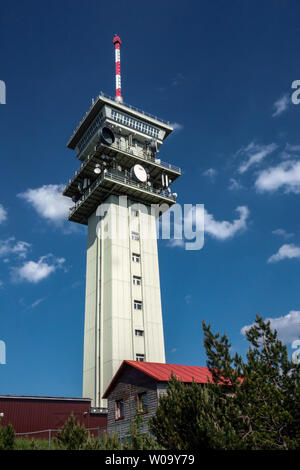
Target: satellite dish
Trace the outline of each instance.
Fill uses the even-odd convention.
[[[135,178],[136,179],[140,182],[145,183],[147,180],[147,173],[143,166],[139,164],[136,164],[132,169],[132,173]]]
[[[75,203],[79,200],[81,196],[78,194],[76,194],[72,196],[72,201]]]
[[[100,164],[96,164],[94,169],[94,173],[96,174],[100,174],[101,172],[101,168]]]
[[[115,137],[113,131],[108,127],[103,127],[100,131],[99,136],[100,134],[100,139],[101,143],[102,143],[109,146],[113,144],[115,140]]]

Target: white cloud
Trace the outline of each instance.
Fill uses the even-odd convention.
[[[300,329],[300,311],[291,310],[287,315],[275,318],[267,318],[266,321],[270,321],[270,325],[273,330],[277,330],[278,334],[278,338],[284,343],[289,344],[287,343],[292,343],[295,339],[299,339]],[[245,336],[246,331],[253,326],[253,324],[245,326],[241,329],[241,333]]]
[[[183,125],[179,123],[175,122],[174,122],[169,125],[173,128],[174,132],[177,131],[179,131],[183,129]]]
[[[22,266],[17,268],[13,268],[12,273],[13,281],[18,282],[27,281],[33,283],[37,283],[46,278],[52,273],[63,266],[65,259],[63,258],[56,258],[50,254],[40,258],[37,262],[33,261],[29,261],[25,262]]]
[[[242,186],[239,181],[234,178],[230,178],[228,189],[233,190],[238,190],[242,188]]]
[[[4,222],[7,218],[7,212],[3,206],[4,205],[0,204],[0,223]]]
[[[289,259],[300,258],[300,247],[293,244],[285,244],[280,247],[280,248],[277,253],[273,254],[268,260],[268,263],[272,263],[280,261],[284,259]]]
[[[249,216],[249,210],[247,206],[240,206],[235,209],[240,216],[232,221],[225,221],[227,220],[219,221],[215,220],[214,216],[208,213],[206,209],[201,204],[201,207],[197,206],[191,207],[186,214],[183,222],[185,226],[184,228],[181,221],[174,221],[174,233],[178,234],[179,237],[183,232],[186,236],[186,231],[188,227],[192,227],[197,219],[199,224],[195,227],[197,231],[193,232],[193,235],[200,241],[201,237],[203,237],[203,232],[218,240],[224,240],[232,238],[238,233],[246,229],[247,227],[247,220]],[[182,239],[175,239],[175,238],[168,240],[168,246],[173,248],[176,247],[184,248],[187,240],[183,235]],[[203,214],[204,216],[204,224],[200,222],[203,221]],[[204,246],[201,243],[201,245],[200,249]]]
[[[286,232],[286,230],[279,228],[280,229],[273,230],[272,233],[273,234],[280,236],[286,239],[290,238],[294,236],[294,233],[290,233]]]
[[[288,94],[285,94],[280,98],[273,104],[274,112],[272,115],[272,117],[276,117],[280,115],[287,110],[290,103],[290,99]]]
[[[259,145],[252,142],[246,147],[243,147],[238,151],[236,155],[239,155],[246,160],[239,166],[238,171],[241,174],[245,173],[251,166],[256,165],[261,162],[264,158],[273,152],[277,149],[277,144],[273,143],[266,145]]]
[[[39,188],[33,189],[29,189],[18,195],[20,197],[27,201],[36,211],[40,216],[56,224],[60,224],[67,219],[69,208],[71,205],[69,198],[62,195],[63,185],[49,184],[51,185],[45,185]]]
[[[177,348],[172,348],[171,351],[171,353],[176,353],[177,352]]]
[[[190,304],[192,299],[192,295],[190,294],[186,294],[188,295],[185,295],[184,299],[186,304]]]
[[[182,73],[177,73],[176,76],[174,76],[171,80],[171,85],[176,87],[177,86],[184,80],[184,77]]]
[[[291,160],[299,157],[300,153],[300,145],[296,144],[292,144],[286,143],[286,144],[283,150],[279,153],[279,157],[284,160]]]
[[[20,258],[26,258],[28,251],[29,250],[31,246],[29,243],[22,241],[15,241],[15,237],[11,237],[5,240],[0,240],[0,257],[6,257],[11,255],[15,255],[19,257]],[[8,262],[8,258],[3,261]]]
[[[184,79],[184,75],[183,74],[179,72],[171,78],[169,83],[170,84],[157,87],[157,90],[162,93],[164,92],[168,92],[170,88],[170,86],[172,87],[176,87],[180,85]]]
[[[173,248],[176,247],[183,247],[185,246],[185,242],[184,239],[173,239],[175,238],[168,240],[168,246]]]
[[[294,161],[285,161],[274,167],[271,167],[267,169],[262,171],[258,176],[255,183],[256,188],[261,191],[274,191],[282,187],[284,188],[286,192],[300,193],[300,162]]]
[[[30,308],[34,308],[36,307],[45,300],[45,298],[41,298],[39,299],[38,299],[34,302],[31,304]]]
[[[211,179],[212,180],[214,180],[217,174],[217,172],[214,168],[210,168],[206,170],[205,170],[202,174],[207,177]]]
[[[76,281],[72,283],[71,288],[76,288],[82,285],[84,283],[81,281]]]
[[[249,211],[248,207],[244,206],[240,206],[235,209],[239,214],[239,218],[232,221],[233,222],[225,221],[216,221],[213,216],[205,210],[205,215],[204,228],[204,232],[219,240],[225,240],[231,238],[239,232],[247,228],[247,220],[249,216]]]
[[[300,152],[300,145],[296,144],[294,145],[287,143],[285,149],[288,152],[293,152],[297,153]]]

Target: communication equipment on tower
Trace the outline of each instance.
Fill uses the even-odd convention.
[[[115,137],[114,133],[111,129],[107,127],[103,127],[99,132],[100,142],[104,144],[109,146],[113,144],[115,141]]]
[[[147,180],[147,173],[143,166],[139,164],[136,164],[132,169],[132,173],[135,178],[140,182],[145,183]]]
[[[161,178],[162,176],[162,186],[166,188],[167,187],[168,187],[170,183],[169,184],[169,179],[167,174],[166,173],[162,173]]]
[[[80,198],[81,197],[80,194],[76,194],[72,196],[72,200],[74,203],[78,202],[78,201]]]
[[[150,150],[152,154],[152,155],[154,158],[158,150],[157,149],[157,143],[154,139],[150,141]]]
[[[99,174],[101,173],[101,166],[100,164],[96,164],[94,169],[94,173],[98,175]]]
[[[84,191],[90,186],[90,179],[86,178],[84,178],[82,188],[83,192]]]

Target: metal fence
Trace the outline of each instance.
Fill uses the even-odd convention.
[[[44,440],[48,439],[48,446],[51,447],[51,441],[57,434],[57,433],[61,432],[61,429],[45,429],[47,430],[31,431],[32,432],[15,433],[16,438],[26,438],[30,439],[35,438],[39,438]],[[95,428],[86,428],[86,432],[87,431],[101,439],[103,432],[106,428],[102,428],[99,426]]]

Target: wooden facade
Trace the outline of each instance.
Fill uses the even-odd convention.
[[[155,413],[159,402],[159,398],[167,392],[167,385],[172,376],[176,376],[180,380],[187,385],[195,382],[199,384],[206,384],[211,382],[212,378],[209,370],[205,367],[191,366],[172,364],[124,360],[120,367],[114,376],[103,396],[108,401],[108,408],[107,429],[108,433],[116,432],[122,441],[129,433],[130,425],[135,419],[138,414],[142,417],[140,431],[145,433],[149,431],[149,420]]]
[[[108,410],[107,429],[108,433],[117,432],[121,440],[125,438],[129,431],[130,425],[139,413],[142,417],[140,432],[148,432],[148,420],[155,414],[158,403],[159,393],[166,389],[166,384],[159,383],[154,379],[142,372],[127,365],[120,375],[118,381],[109,394],[108,399]],[[147,408],[143,411],[139,411],[139,395],[146,393],[147,401]],[[119,418],[116,415],[116,404],[119,400],[123,400],[124,404],[124,416]]]

